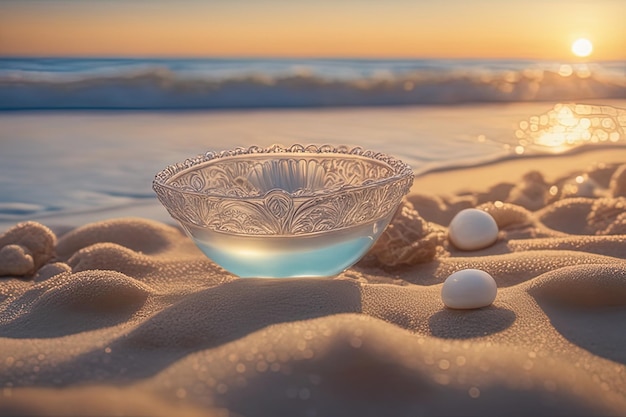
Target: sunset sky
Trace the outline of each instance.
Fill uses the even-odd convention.
[[[21,0],[17,1],[0,1],[0,56],[137,56],[303,57],[508,58],[575,59],[569,47],[576,38],[586,37],[594,44],[593,60],[626,60],[626,0],[322,0],[310,1],[286,0],[184,0],[180,1],[118,0],[78,0],[54,1]]]

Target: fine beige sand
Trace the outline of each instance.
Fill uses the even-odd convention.
[[[70,230],[29,222],[16,225],[0,237],[0,388],[0,415],[99,416],[252,416],[585,415],[626,415],[626,150],[597,154],[583,153],[566,157],[527,159],[522,166],[513,162],[431,174],[417,179],[410,195],[384,237],[361,262],[337,277],[322,279],[238,279],[213,264],[175,226],[140,218],[123,218],[86,224]],[[476,310],[445,309],[440,296],[442,283],[449,274],[464,268],[482,269],[493,275],[499,287],[494,305]],[[481,251],[462,252],[449,245],[445,233],[453,214],[468,206],[490,211],[500,227],[499,242]]]

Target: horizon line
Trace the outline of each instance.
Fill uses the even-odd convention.
[[[30,54],[0,54],[0,59],[127,59],[131,59],[194,60],[212,59],[219,60],[314,60],[345,61],[351,60],[362,61],[415,61],[424,60],[433,61],[437,60],[442,61],[524,61],[547,62],[569,63],[626,62],[626,57],[613,59],[595,59],[588,57],[583,59],[574,57],[562,58],[500,57],[482,57],[470,56],[448,57],[426,56],[382,56],[378,55],[368,56],[363,55],[347,56],[335,56],[277,55],[187,55],[165,54],[161,55],[153,54],[138,54],[134,55],[126,54],[44,54],[40,55]]]

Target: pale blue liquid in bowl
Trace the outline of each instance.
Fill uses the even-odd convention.
[[[328,232],[304,235],[278,236],[242,236],[212,231],[188,225],[183,226],[199,248],[212,260],[225,269],[242,278],[255,277],[270,277],[274,278],[295,277],[324,277],[335,276],[359,261],[366,253],[380,235],[391,219],[390,215],[377,221],[348,228]]]

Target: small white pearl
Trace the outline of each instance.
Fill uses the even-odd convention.
[[[457,309],[474,309],[488,306],[492,304],[496,297],[497,293],[497,285],[493,277],[489,274],[481,270],[473,269],[464,269],[451,274],[444,282],[441,292],[442,301],[448,308]]]
[[[449,226],[448,232],[448,236],[453,245],[459,249],[464,250],[476,250],[488,247],[494,243],[498,237],[498,227],[495,221],[491,215],[484,211],[476,209],[464,209],[455,215]]]

